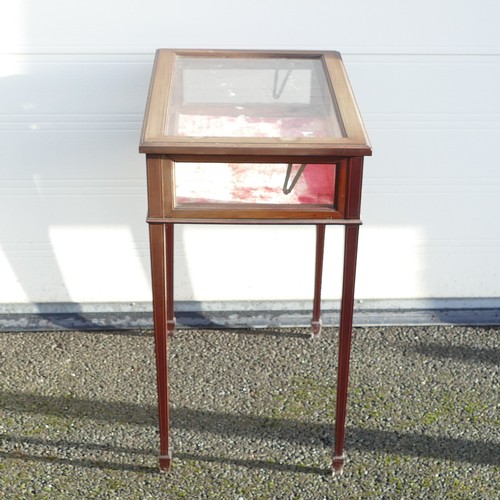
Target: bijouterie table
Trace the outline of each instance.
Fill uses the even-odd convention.
[[[174,224],[311,224],[316,226],[316,259],[311,329],[314,337],[321,329],[320,307],[325,225],[334,224],[345,226],[343,281],[340,324],[335,441],[332,464],[334,473],[341,474],[344,463],[345,424],[354,297],[354,290],[361,198],[363,158],[372,152],[339,52],[183,51],[160,49],[156,55],[139,151],[146,154],[148,186],[148,217],[151,258],[160,437],[160,469],[170,468],[168,374],[168,337],[175,329],[173,272],[174,268]]]

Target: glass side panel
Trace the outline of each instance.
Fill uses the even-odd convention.
[[[201,137],[285,137],[300,138],[345,137],[344,129],[320,58],[269,58],[199,57],[177,56],[174,68],[172,87],[169,100],[166,135]]]
[[[198,204],[246,204],[317,205],[334,207],[335,197],[336,166],[331,164],[307,164],[298,177],[301,166],[296,164],[290,167],[285,164],[235,164],[213,163],[176,163],[175,168],[175,206]],[[284,189],[288,188],[289,193],[285,194]]]

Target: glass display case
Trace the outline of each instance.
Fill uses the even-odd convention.
[[[316,254],[312,324],[313,335],[318,335],[321,327],[320,302],[325,225],[340,224],[345,226],[344,275],[341,312],[336,436],[333,464],[335,473],[341,472],[344,460],[344,432],[356,257],[360,212],[363,158],[371,154],[371,148],[339,52],[205,51],[182,51],[159,49],[156,55],[139,151],[146,154],[148,182],[148,219],[150,234],[160,422],[160,467],[167,470],[170,464],[169,437],[167,340],[175,328],[173,292],[173,250],[174,224],[181,223],[253,224],[316,224]]]

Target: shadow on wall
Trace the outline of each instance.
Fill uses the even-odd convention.
[[[77,64],[68,56],[69,60],[23,62],[22,74],[0,77],[0,107],[9,120],[0,125],[0,208],[4,216],[0,218],[0,270],[4,284],[0,291],[0,303],[33,303],[49,325],[67,327],[71,314],[75,328],[114,328],[112,322],[96,322],[78,304],[88,302],[120,302],[143,301],[151,296],[147,226],[145,222],[146,204],[145,158],[137,151],[153,56],[138,57],[123,64],[104,65],[97,55]],[[403,171],[386,171],[399,166],[399,160],[376,149],[366,168],[363,210],[366,225],[361,229],[357,297],[415,297],[442,286],[443,276],[454,275],[458,281],[466,269],[469,280],[472,276],[492,294],[494,270],[485,278],[483,255],[491,255],[492,239],[486,240],[479,234],[475,246],[451,253],[457,207],[464,196],[447,185],[450,172],[436,172],[433,165],[438,164],[449,169],[454,167],[447,157],[424,162],[416,156],[410,161],[418,163],[423,178],[414,186]],[[444,194],[453,201],[438,209],[440,216],[449,222],[436,226],[433,213],[420,210],[408,211],[403,208],[411,204],[417,207],[429,184],[434,185],[436,174],[438,183],[431,196]],[[176,282],[186,296],[193,297],[193,287],[188,270],[183,228],[177,227]],[[455,311],[437,308],[428,314],[429,322],[464,323],[484,322],[482,311],[457,316]],[[472,211],[462,215],[461,225],[472,235],[480,230]],[[66,304],[67,314],[48,317],[42,302]],[[191,311],[194,324],[219,326],[200,311]],[[431,246],[432,260],[422,263],[425,246]],[[377,135],[377,124],[367,123],[375,129],[372,140],[383,144],[383,138]],[[412,132],[403,127],[398,133],[403,143]],[[489,324],[498,324],[500,316],[490,316]],[[474,187],[474,196],[482,196],[479,185]],[[475,258],[463,257],[466,250],[475,254]],[[304,281],[312,278],[312,264]],[[303,296],[312,297],[312,285]],[[441,234],[428,234],[432,226]],[[385,185],[387,177],[393,184]]]
[[[148,238],[145,220],[146,206],[145,165],[137,151],[142,115],[151,67],[150,58],[122,64],[104,65],[96,55],[94,60],[86,60],[84,64],[74,64],[74,60],[23,61],[22,74],[0,77],[0,107],[10,118],[2,127],[0,155],[0,208],[5,216],[0,219],[0,263],[7,288],[0,291],[3,303],[22,303],[27,301],[37,307],[40,316],[48,312],[43,302],[64,304],[66,311],[72,315],[76,326],[90,327],[89,321],[79,306],[79,302],[107,302],[114,293],[116,302],[137,300],[150,295]],[[51,318],[57,325],[58,315]],[[130,292],[133,283],[137,291]]]

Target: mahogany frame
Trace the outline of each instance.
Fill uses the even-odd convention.
[[[319,334],[321,329],[321,292],[326,224],[344,225],[345,232],[342,296],[340,316],[335,439],[332,462],[333,474],[342,474],[345,459],[344,444],[354,299],[354,293],[361,200],[363,164],[364,156],[371,155],[371,148],[339,54],[335,52],[176,51],[160,49],[156,56],[139,151],[146,154],[148,195],[148,217],[150,240],[160,440],[160,470],[168,470],[172,459],[169,436],[168,353],[168,337],[175,331],[174,302],[174,225],[178,223],[201,224],[316,224],[316,252],[312,325],[313,336]],[[168,118],[168,101],[172,71],[176,55],[187,55],[199,57],[320,57],[333,90],[338,108],[346,133],[342,138],[301,139],[287,140],[272,138],[192,138],[163,135]],[[230,204],[219,206],[175,207],[174,164],[187,161],[206,162],[291,163],[333,163],[337,164],[336,187],[335,207],[257,205],[253,207]]]

